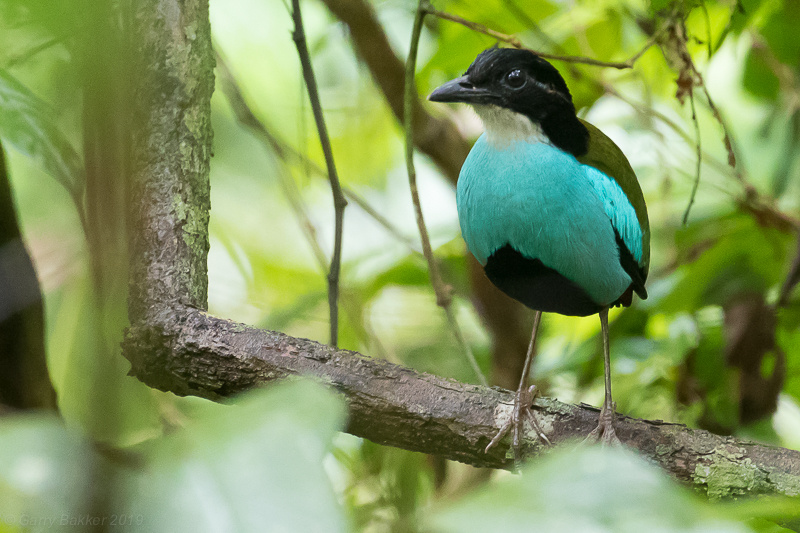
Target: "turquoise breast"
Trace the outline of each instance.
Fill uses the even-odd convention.
[[[492,255],[508,246],[527,259],[537,260],[548,269],[552,269],[581,289],[600,307],[612,304],[628,289],[632,281],[620,264],[617,234],[637,261],[642,258],[642,236],[634,209],[615,181],[597,169],[580,163],[571,155],[549,144],[519,140],[496,145],[483,134],[478,140],[463,165],[457,187],[458,214],[463,237],[471,253],[485,266]]]

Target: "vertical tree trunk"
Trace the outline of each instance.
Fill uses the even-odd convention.
[[[207,0],[143,0],[134,3],[133,30],[134,54],[138,60],[133,78],[133,121],[131,209],[129,213],[129,246],[131,261],[129,316],[133,323],[164,307],[185,306],[207,309],[207,255],[209,246],[208,227],[210,204],[209,174],[212,134],[210,115],[210,101],[214,86],[214,59],[212,51]]]

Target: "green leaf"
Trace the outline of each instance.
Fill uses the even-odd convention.
[[[99,308],[87,272],[81,272],[57,290],[50,291],[46,298],[46,322],[48,326],[47,344],[49,373],[57,393],[60,413],[68,424],[78,426],[92,439],[115,445],[129,445],[160,434],[162,429],[162,420],[159,404],[182,400],[173,396],[169,399],[159,400],[159,394],[140,381],[129,377],[130,364],[121,354],[122,333],[127,324],[127,310],[118,299]]]
[[[650,0],[649,5],[649,11],[654,14],[658,12],[667,8],[671,3],[672,5],[672,0]]]
[[[794,67],[798,65],[800,53],[800,42],[796,30],[800,21],[800,0],[785,0],[783,9],[775,12],[762,29],[761,33],[767,41],[777,60],[786,65]]]
[[[700,532],[730,533],[752,531],[744,525],[728,521],[652,465],[627,450],[616,448],[584,447],[577,449],[566,447],[523,469],[522,475],[506,479],[431,513],[430,522],[435,532],[484,533],[488,531],[587,532],[657,532],[661,533]]]
[[[77,517],[88,511],[87,504],[92,488],[95,459],[88,443],[64,427],[63,422],[54,416],[21,415],[5,417],[0,424],[0,530],[5,526],[19,526],[31,531],[52,530],[61,525],[62,518]]]
[[[755,96],[772,101],[776,100],[780,90],[780,83],[778,77],[766,62],[765,52],[760,50],[754,49],[749,51],[745,60],[745,66],[743,76],[743,85],[745,89]]]
[[[83,167],[80,157],[53,121],[54,111],[5,70],[0,67],[0,138],[36,162],[70,192],[75,195],[82,185]]]
[[[231,406],[208,405],[199,418],[177,433],[154,443],[146,454],[146,465],[133,475],[121,495],[120,507],[127,506],[125,515],[144,518],[141,522],[132,524],[131,531],[256,532],[345,531],[345,521],[322,464],[334,433],[342,428],[345,414],[343,402],[333,392],[309,381],[297,381],[247,393]]]
[[[620,12],[609,9],[605,11],[606,16],[596,21],[585,29],[586,39],[594,53],[594,57],[605,60],[610,60],[616,58],[621,47],[622,35],[623,27]]]

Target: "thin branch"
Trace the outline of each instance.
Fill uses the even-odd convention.
[[[346,24],[354,47],[361,60],[366,64],[375,83],[384,95],[390,109],[400,123],[404,122],[404,103],[405,69],[404,62],[395,53],[371,3],[366,0],[322,0],[335,17]],[[451,120],[428,113],[424,106],[415,97],[414,108],[414,141],[419,150],[427,155],[442,172],[452,184],[456,183],[462,165],[471,147],[471,143],[460,133]],[[523,342],[527,347],[527,333]]]
[[[412,32],[410,49],[406,67],[404,99],[405,151],[410,190],[415,210],[416,219],[422,243],[423,253],[428,264],[431,280],[436,296],[438,305],[444,308],[448,308],[452,299],[451,288],[445,285],[440,275],[438,265],[433,253],[427,229],[424,221],[416,179],[416,172],[413,158],[414,154],[413,133],[413,100],[416,93],[415,79],[416,57],[425,13],[420,7],[417,11]]]
[[[626,61],[620,62],[608,62],[580,56],[553,54],[542,52],[526,47],[519,38],[492,29],[482,24],[474,22],[453,14],[438,10],[431,5],[428,1],[424,1],[422,8],[426,13],[442,19],[460,24],[477,32],[487,35],[516,48],[528,50],[543,58],[572,63],[579,63],[594,66],[615,68],[620,70],[633,68],[636,61],[650,48],[655,44],[660,35],[661,29],[648,39],[643,48]]]
[[[470,21],[459,16],[438,10],[429,3],[425,2],[422,7],[425,13],[435,16],[439,18],[460,24],[472,30],[486,35],[521,49],[525,48],[521,41],[516,37],[491,29],[482,24]]]
[[[292,35],[299,54],[304,78],[308,92],[324,155],[332,190],[335,213],[335,231],[334,248],[328,278],[328,296],[330,312],[330,341],[333,346],[338,346],[338,299],[344,213],[347,202],[343,195],[333,158],[332,150],[325,123],[317,86],[306,42],[299,2],[299,0],[292,0],[292,17],[295,28]]]
[[[733,141],[726,123],[710,95],[702,76],[692,64],[696,75],[697,75],[700,81],[700,85],[704,93],[708,105],[714,117],[721,126],[723,133],[723,140],[728,156],[727,164],[734,170],[734,175],[740,181],[744,182],[744,178],[741,172],[736,171],[736,164],[737,160],[734,149]]]
[[[427,229],[424,220],[416,179],[416,172],[413,159],[414,153],[413,110],[417,92],[415,82],[416,59],[419,41],[421,35],[422,25],[426,12],[423,6],[425,0],[421,0],[417,10],[411,37],[410,51],[406,64],[404,102],[404,114],[406,159],[410,189],[423,249],[423,253],[428,264],[430,277],[437,300],[437,305],[443,308],[450,327],[459,345],[464,352],[477,377],[483,385],[487,385],[486,379],[479,367],[469,344],[464,338],[452,309],[452,287],[444,283],[439,270],[439,266],[433,253]]]
[[[739,195],[724,190],[733,197],[737,205],[742,209],[757,215],[761,222],[771,225],[785,232],[793,232],[800,228],[800,219],[779,210],[770,202],[764,199],[763,195],[755,188],[749,184],[740,170],[735,170],[736,180],[743,188]],[[695,144],[695,139],[668,116],[648,106],[636,102],[620,93],[609,84],[600,84],[604,91],[632,107],[637,113],[657,119],[677,134],[688,144]],[[731,170],[730,165],[720,160],[706,151],[702,151],[703,162],[723,174]]]
[[[262,121],[257,118],[248,104],[223,55],[216,52],[217,70],[224,93],[239,123],[251,131],[284,165],[288,165],[290,156],[302,164],[315,175],[327,177],[326,172],[307,157],[273,135]],[[327,259],[317,237],[316,228],[312,222],[305,204],[294,180],[286,168],[282,168],[277,175],[282,189],[302,231],[322,272],[327,270]],[[420,254],[411,239],[404,235],[365,201],[353,192],[343,187],[343,193],[399,240],[407,245],[412,252]],[[359,321],[352,305],[348,305],[348,296],[345,292],[340,301],[345,313],[365,346],[371,345],[376,347],[376,353],[380,355],[389,355],[379,339],[369,327],[358,328]]]
[[[690,90],[689,95],[690,103],[692,114],[692,119],[695,127],[696,139],[695,138],[697,160],[696,165],[695,177],[688,204],[683,214],[682,223],[685,226],[688,222],[688,218],[692,207],[695,200],[700,181],[702,160],[701,133],[695,105],[694,90]]]

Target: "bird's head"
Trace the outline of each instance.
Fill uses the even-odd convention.
[[[589,134],[577,119],[571,96],[563,77],[550,63],[528,50],[508,49],[494,47],[480,53],[463,76],[450,81],[439,87],[429,96],[429,100],[436,102],[463,102],[473,106],[490,134],[512,138],[531,137],[550,142],[575,155],[585,152]]]

